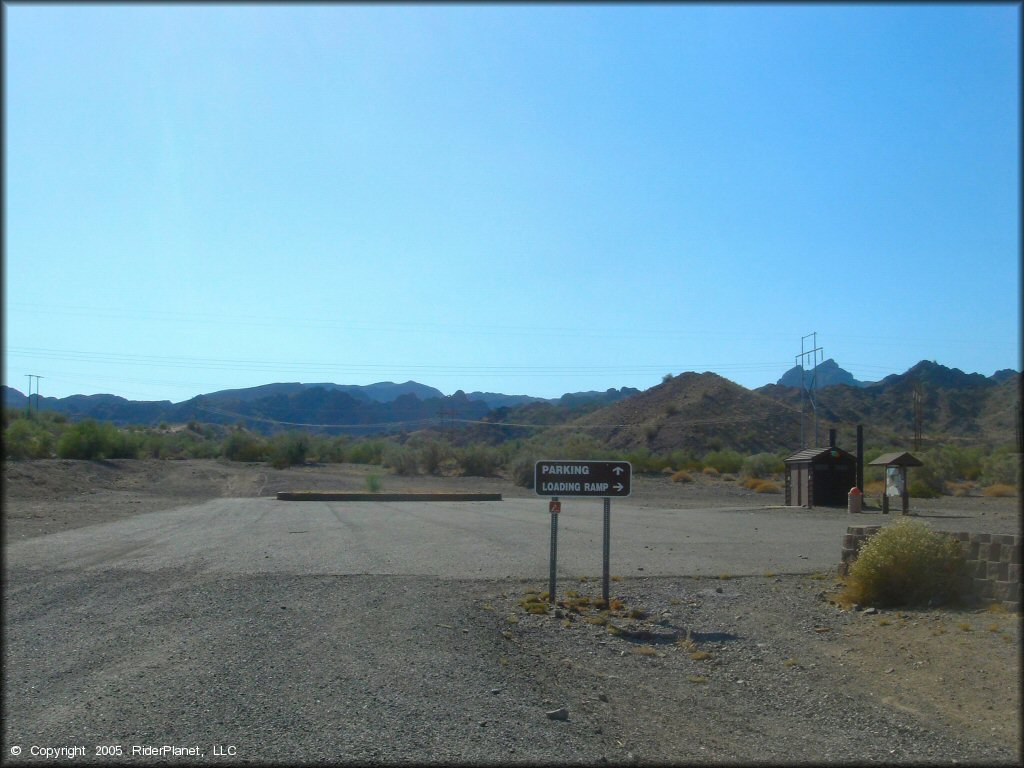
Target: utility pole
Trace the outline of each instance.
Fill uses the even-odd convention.
[[[1024,420],[1022,412],[1021,403],[1018,401],[1015,405],[1015,432],[1017,452],[1024,454]]]
[[[913,392],[914,416],[914,451],[919,450],[922,438],[923,410],[923,385],[919,382],[915,382]]]
[[[36,378],[36,412],[38,415],[39,409],[39,380],[44,377],[38,375],[28,374],[26,375],[29,379],[29,383],[27,403],[27,415],[31,416],[32,392],[32,379]]]

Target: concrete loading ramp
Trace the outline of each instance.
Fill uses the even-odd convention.
[[[366,493],[344,492],[283,491],[276,494],[278,500],[289,501],[340,501],[373,502],[459,502],[502,501],[502,495],[491,493]]]

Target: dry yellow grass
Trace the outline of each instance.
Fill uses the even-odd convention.
[[[983,489],[982,494],[986,497],[1010,498],[1017,496],[1017,491],[1014,486],[1007,484],[994,484]]]
[[[714,467],[707,466],[702,469],[702,474],[710,476],[719,476],[720,472]]]
[[[971,491],[976,488],[976,484],[972,481],[954,482],[947,481],[945,484],[945,489],[947,494],[957,497],[965,497],[970,496]]]
[[[693,482],[693,477],[687,470],[681,470],[672,474],[670,478],[672,482],[681,483],[688,483]]]

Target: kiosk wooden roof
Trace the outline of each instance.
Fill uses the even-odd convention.
[[[894,466],[915,467],[924,466],[922,462],[908,452],[894,452],[883,454],[869,463],[869,465],[884,466]]]

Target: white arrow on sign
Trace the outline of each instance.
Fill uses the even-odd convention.
[[[622,467],[617,466],[612,469],[612,470],[616,475],[620,475],[624,471]],[[620,488],[621,490],[621,485]]]
[[[614,485],[611,487],[615,489],[620,492],[622,491],[624,487],[621,483],[618,483]]]

